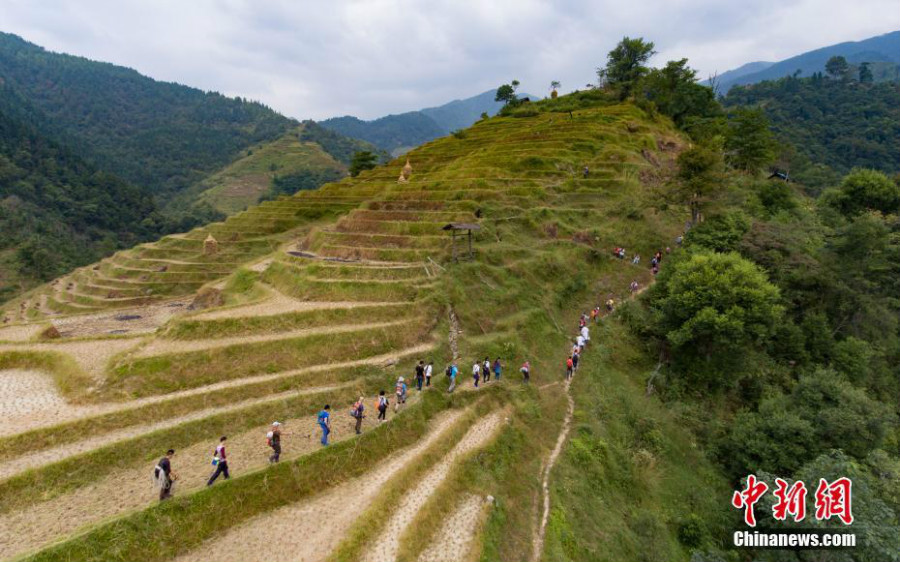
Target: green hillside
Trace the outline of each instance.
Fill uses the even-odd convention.
[[[227,164],[240,152],[258,143],[278,137],[295,123],[261,104],[175,84],[155,81],[127,68],[68,55],[49,52],[14,35],[0,32],[0,76],[5,84],[31,103],[42,115],[43,132],[68,146],[77,147],[78,153],[104,170],[150,190],[157,196],[171,196]]]
[[[785,145],[781,166],[789,170],[795,179],[817,190],[834,185],[855,166],[877,169],[892,174],[900,171],[900,82],[888,82],[861,84],[853,81],[829,79],[819,74],[810,78],[789,78],[733,88],[722,102],[729,108],[751,106],[763,108],[778,139]]]
[[[807,483],[807,514],[812,514],[817,479],[853,478],[853,523],[803,521],[820,529],[857,534],[858,546],[837,553],[849,561],[895,560],[900,549],[900,420],[898,416],[900,321],[897,221],[900,185],[878,171],[856,170],[815,201],[787,182],[766,180],[766,122],[748,111],[730,119],[681,61],[660,70],[606,74],[608,87],[541,101],[508,105],[500,114],[352,178],[261,203],[223,221],[129,249],[36,289],[2,308],[0,367],[12,383],[29,386],[36,407],[18,418],[23,427],[0,437],[0,559],[38,561],[187,560],[426,561],[789,561],[830,559],[832,552],[731,548],[733,530],[747,528],[730,501],[749,473],[775,486],[775,478]],[[147,477],[169,447],[179,476],[173,498],[160,502]],[[392,390],[400,375],[411,381],[418,361],[435,361],[432,384],[396,405]],[[573,379],[565,370],[582,313],[601,308]],[[225,435],[232,479],[208,485],[211,453]],[[479,385],[471,375],[473,362],[500,359],[503,377]],[[773,519],[770,494],[756,506],[760,530],[803,528]],[[275,419],[284,424],[281,459],[274,463],[264,437]],[[333,432],[323,448],[316,419],[329,403]],[[377,419],[373,401],[383,389],[392,402],[384,423]],[[471,255],[459,236],[455,248],[446,226],[473,230]],[[358,435],[348,411],[361,396],[367,412]],[[443,369],[453,361],[460,367],[454,392]]]

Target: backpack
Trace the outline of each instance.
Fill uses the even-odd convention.
[[[446,369],[445,374],[447,377],[451,377],[452,371],[452,367],[450,366],[449,365]]]
[[[273,442],[274,433],[271,431],[266,434],[266,444],[271,447]]]

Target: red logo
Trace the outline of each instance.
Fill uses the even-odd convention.
[[[796,481],[789,489],[786,481],[780,478],[776,478],[776,488],[773,492],[778,501],[773,507],[773,515],[776,520],[785,521],[788,515],[792,516],[795,522],[800,522],[806,517],[806,509],[805,502],[807,490],[805,484],[801,481]]]
[[[820,479],[818,487],[815,493],[815,515],[817,520],[828,520],[835,515],[847,526],[853,522],[851,507],[851,499],[852,483],[849,478],[841,477],[830,484],[824,479]]]
[[[744,519],[746,524],[752,527],[756,527],[756,519],[753,511],[753,507],[765,493],[768,489],[768,485],[764,482],[758,481],[754,474],[747,477],[747,487],[742,491],[735,491],[732,498],[732,504],[736,509],[744,508]]]

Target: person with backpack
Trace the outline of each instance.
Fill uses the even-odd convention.
[[[456,386],[456,381],[458,373],[458,367],[454,361],[447,367],[447,371],[446,373],[449,379],[449,383],[448,392],[452,393]]]
[[[331,431],[330,412],[330,405],[326,404],[317,416],[317,422],[322,431],[321,445],[328,446],[328,438]]]
[[[406,383],[404,377],[399,377],[395,387],[396,402],[395,403],[395,413],[399,411],[400,408],[404,403],[405,405],[408,388]]]
[[[214,452],[212,463],[213,466],[215,466],[215,470],[207,482],[207,486],[211,486],[221,473],[226,481],[230,478],[228,467],[227,457],[225,449],[225,443],[227,439],[227,436],[222,436],[219,443]]]
[[[571,354],[566,361],[566,380],[570,379],[572,376],[574,368],[573,356]]]
[[[530,379],[530,363],[527,361],[525,361],[520,369],[523,376],[523,383],[529,383]]]
[[[573,372],[577,371],[580,359],[580,354],[576,352],[573,352],[571,356],[572,358],[573,368]]]
[[[578,353],[580,353],[583,351],[585,343],[584,337],[580,334],[576,337],[576,345]]]
[[[581,327],[581,335],[584,339],[585,343],[589,342],[590,340],[589,327],[585,325]]]
[[[381,390],[378,397],[376,405],[378,413],[378,420],[385,422],[386,420],[386,413],[388,409],[389,403],[384,390]]]
[[[499,381],[501,377],[502,369],[502,365],[498,356],[493,363],[493,369],[495,381]]]
[[[480,375],[481,367],[480,363],[476,360],[473,365],[472,372],[474,383],[475,388],[478,388],[479,386]]]
[[[273,452],[269,459],[269,463],[276,463],[280,461],[281,447],[281,424],[277,421],[273,421],[271,430],[267,434],[267,445],[272,448]]]
[[[171,469],[171,460],[175,453],[174,449],[169,449],[164,457],[159,461],[154,469],[154,483],[159,489],[159,499],[161,502],[171,497],[174,482],[177,480],[177,474]]]
[[[425,386],[430,388],[433,371],[433,360],[429,360],[428,364],[425,367],[424,373],[425,379]]]
[[[484,382],[486,383],[490,381],[491,371],[491,363],[488,356],[486,356],[482,364],[482,374]]]
[[[417,390],[421,391],[424,383],[425,375],[425,368],[424,361],[420,360],[415,367],[415,377]]]
[[[361,435],[361,430],[362,422],[364,417],[364,399],[361,395],[358,400],[354,405],[351,414],[356,420],[355,427],[355,431],[357,435]]]

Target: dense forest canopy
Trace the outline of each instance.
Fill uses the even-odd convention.
[[[150,79],[131,69],[68,55],[49,52],[14,35],[0,33],[0,76],[7,85],[29,101],[42,113],[45,132],[69,146],[76,147],[80,155],[106,170],[163,196],[174,194],[226,164],[240,151],[256,143],[276,138],[295,123],[259,103]]]

